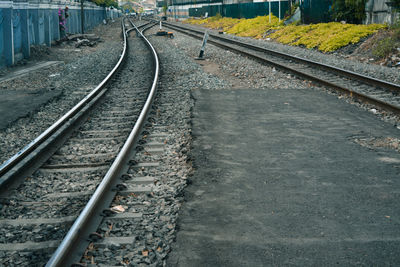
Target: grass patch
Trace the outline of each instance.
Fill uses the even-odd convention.
[[[396,48],[400,46],[400,18],[396,23],[389,28],[389,36],[379,41],[378,42],[377,46],[372,51],[373,55],[381,59],[384,58],[388,57],[391,53],[396,53]]]

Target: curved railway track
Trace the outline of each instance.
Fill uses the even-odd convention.
[[[398,114],[400,114],[400,85],[388,81],[384,81],[361,74],[310,60],[268,49],[258,46],[209,33],[209,42],[215,45],[252,58],[298,76],[339,91],[361,101],[377,106],[385,110]],[[164,25],[183,33],[198,39],[203,39],[204,31],[168,22],[163,22]]]
[[[88,243],[89,231],[95,231],[102,217],[96,215],[108,207],[115,194],[112,188],[119,183],[118,179],[127,168],[132,157],[143,126],[151,109],[151,104],[155,96],[159,70],[157,54],[144,36],[130,38],[132,44],[128,46],[128,36],[131,31],[139,31],[133,23],[131,29],[127,30],[124,21],[122,27],[124,46],[123,52],[117,64],[107,77],[77,105],[42,134],[0,167],[2,192],[0,201],[3,212],[0,216],[0,243],[1,265],[8,266],[40,266],[50,259],[47,266],[67,266],[79,261]],[[142,186],[132,183],[130,187],[124,189],[132,192],[143,191]],[[56,252],[50,257],[57,246]],[[153,63],[149,64],[150,57]]]

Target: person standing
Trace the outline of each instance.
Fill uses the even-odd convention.
[[[63,39],[66,35],[67,28],[66,27],[66,20],[69,16],[68,11],[68,7],[66,7],[65,10],[59,8],[58,12],[59,24],[60,35],[60,39]]]

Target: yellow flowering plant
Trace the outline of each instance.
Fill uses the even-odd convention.
[[[387,28],[387,25],[381,24],[360,25],[352,24],[344,24],[336,22],[314,24],[308,25],[297,25],[293,24],[286,26],[275,16],[271,15],[271,24],[269,21],[269,16],[261,16],[251,19],[241,19],[225,18],[220,16],[200,20],[196,19],[188,19],[186,23],[196,24],[215,29],[222,29],[228,33],[243,37],[264,38],[268,37],[278,42],[295,46],[303,46],[310,49],[315,48],[323,52],[331,52],[347,45],[357,43],[363,38],[376,32],[379,30]]]

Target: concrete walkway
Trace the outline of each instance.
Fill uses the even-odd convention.
[[[42,88],[33,90],[29,88],[14,89],[2,88],[2,83],[12,81],[28,75],[35,75],[35,72],[62,64],[64,62],[56,61],[47,61],[45,62],[40,62],[30,63],[24,66],[19,66],[15,67],[6,75],[0,78],[0,130],[6,129],[8,125],[20,118],[27,116],[31,113],[50,100],[60,95],[62,91],[58,90],[49,90],[46,88]]]
[[[400,154],[394,150],[383,148],[369,148],[354,141],[371,138],[400,137],[400,131],[371,114],[323,92],[304,90],[220,90],[216,91],[194,91],[196,101],[193,122],[194,143],[193,154],[196,171],[191,184],[185,191],[186,202],[181,210],[177,240],[169,257],[167,266],[280,266],[284,265],[307,266],[345,266],[349,265],[378,266],[400,266],[400,175]]]
[[[12,68],[12,71],[1,77],[0,78],[0,86],[2,82],[10,81],[30,74],[40,70],[56,66],[57,65],[63,64],[63,62],[59,61],[40,61],[42,62],[37,62],[27,63],[26,65],[20,66],[16,66]]]

